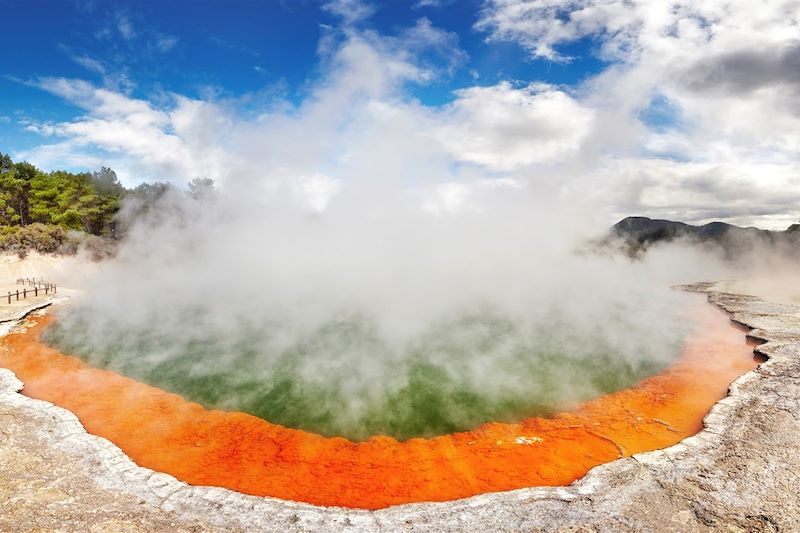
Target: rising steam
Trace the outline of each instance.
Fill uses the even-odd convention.
[[[116,259],[99,266],[83,296],[66,309],[50,340],[98,365],[133,375],[212,406],[250,411],[278,423],[361,439],[375,432],[409,437],[463,429],[494,418],[507,419],[548,412],[601,393],[622,388],[665,366],[677,356],[688,329],[687,297],[670,289],[678,259],[667,251],[654,263],[628,263],[626,259],[582,255],[563,230],[569,224],[540,204],[529,187],[485,189],[474,208],[444,214],[423,209],[414,195],[348,196],[344,192],[318,214],[293,207],[281,194],[248,202],[224,194],[201,201],[176,196],[132,228]]]
[[[169,194],[146,216],[134,220],[117,256],[76,282],[84,294],[62,311],[49,340],[97,365],[139,377],[213,407],[248,410],[275,422],[356,439],[383,432],[404,438],[464,429],[492,419],[516,419],[549,412],[601,393],[627,386],[674,361],[691,326],[688,308],[695,300],[669,288],[674,283],[706,277],[713,261],[678,247],[652,251],[644,261],[587,254],[582,248],[586,238],[605,231],[604,214],[579,201],[578,190],[561,186],[589,156],[576,156],[572,146],[581,139],[544,140],[545,153],[515,145],[513,154],[490,166],[476,130],[459,130],[461,107],[446,109],[447,128],[433,127],[443,119],[404,94],[405,83],[425,77],[425,71],[387,42],[352,35],[330,50],[329,71],[300,106],[274,109],[255,120],[238,120],[210,104],[204,112],[232,137],[222,140],[211,127],[205,134],[209,152],[222,153],[229,166],[212,170],[220,185],[218,193],[195,200],[181,193]],[[536,105],[570,106],[568,97],[554,89],[527,88]],[[475,150],[472,159],[454,156],[454,144]],[[529,120],[553,120],[536,109]],[[558,136],[558,129],[542,128],[541,136]]]

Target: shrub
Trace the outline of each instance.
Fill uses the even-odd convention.
[[[67,233],[62,227],[37,223],[25,226],[3,227],[0,233],[0,250],[7,252],[16,253],[23,257],[29,251],[34,250],[41,253],[58,253],[67,240]]]

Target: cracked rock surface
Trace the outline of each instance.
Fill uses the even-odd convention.
[[[728,396],[715,405],[704,421],[705,430],[667,449],[635,455],[594,468],[586,476],[567,487],[543,487],[482,495],[453,502],[405,505],[374,511],[328,508],[240,494],[226,489],[190,486],[170,476],[139,467],[109,441],[87,434],[75,416],[62,408],[18,394],[23,384],[8,370],[0,369],[0,531],[331,531],[719,531],[800,531],[800,503],[796,492],[800,489],[800,308],[732,292],[723,284],[703,283],[684,288],[708,294],[709,300],[730,313],[733,320],[749,328],[749,336],[767,341],[756,349],[769,360],[732,383]]]

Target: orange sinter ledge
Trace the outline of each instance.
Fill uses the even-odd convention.
[[[489,492],[537,486],[568,485],[593,467],[635,453],[667,447],[701,430],[702,419],[714,403],[725,396],[731,381],[759,364],[740,330],[733,327],[725,313],[707,304],[698,313],[695,332],[687,339],[682,355],[672,366],[630,388],[584,403],[572,411],[547,418],[530,418],[517,423],[487,423],[471,431],[403,442],[379,435],[362,442],[326,437],[280,426],[244,413],[210,410],[177,396],[117,374],[91,367],[76,357],[63,354],[39,341],[41,334],[53,320],[49,315],[28,318],[26,330],[7,335],[2,341],[0,365],[15,372],[25,385],[23,394],[54,403],[75,413],[89,432],[109,439],[141,466],[170,474],[190,484],[224,487],[249,494],[275,497],[320,505],[375,509],[402,503],[451,500]]]

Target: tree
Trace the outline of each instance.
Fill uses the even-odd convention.
[[[16,194],[16,210],[20,217],[20,222],[23,226],[31,223],[29,211],[32,183],[39,172],[37,168],[31,164],[26,162],[15,163],[17,185]]]
[[[126,192],[124,208],[120,213],[119,221],[120,223],[120,232],[123,234],[127,232],[133,221],[150,213],[161,201],[166,195],[175,190],[173,186],[168,183],[162,182],[155,182],[153,183],[143,183],[134,188]]]
[[[14,199],[17,193],[18,185],[16,178],[16,171],[9,157],[4,154],[0,159],[0,224],[7,226],[19,225],[19,216],[14,206]]]
[[[6,154],[0,157],[0,208],[2,212],[0,216],[0,221],[7,225],[24,225],[28,223],[28,197],[30,190],[30,171],[35,168],[26,163],[14,164]]]
[[[8,155],[0,154],[0,223],[4,226],[26,226],[33,223],[52,224],[97,235],[114,235],[114,216],[119,209],[121,196],[126,192],[113,170],[104,166],[99,172],[87,173],[74,173],[63,171],[43,172],[28,162],[14,163]]]
[[[90,181],[99,195],[106,196],[122,196],[126,191],[122,184],[119,181],[115,171],[107,167],[101,167],[101,171],[96,171],[91,173]]]
[[[44,227],[54,235],[63,230],[79,230],[93,235],[118,237],[127,230],[132,221],[149,213],[156,216],[172,214],[185,199],[185,195],[166,182],[143,183],[131,190],[126,189],[120,182],[114,170],[102,166],[99,171],[76,173],[61,170],[45,172],[26,162],[15,163],[8,155],[0,153],[0,236],[8,240],[24,234],[34,240],[40,240]],[[188,192],[195,200],[206,200],[216,194],[214,182],[211,178],[196,178],[188,184]],[[24,247],[24,238],[16,243]],[[38,223],[35,228],[25,228]],[[124,213],[120,212],[124,202]]]
[[[206,177],[197,177],[188,183],[189,194],[196,200],[207,199],[213,197],[216,193],[214,180]]]
[[[0,174],[4,174],[13,170],[14,168],[14,164],[11,158],[6,154],[0,153]]]

